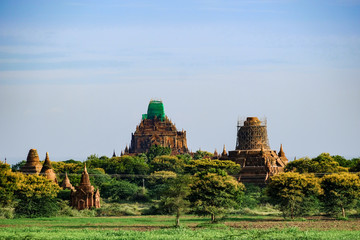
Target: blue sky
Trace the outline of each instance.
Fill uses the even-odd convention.
[[[6,157],[12,164],[25,159],[29,148],[37,148],[42,159],[48,150],[51,160],[84,159],[91,154],[111,155],[114,148],[119,153],[130,141],[131,134],[145,112],[150,99],[155,98],[164,100],[166,114],[175,122],[178,129],[187,131],[189,149],[219,151],[225,143],[228,150],[234,149],[236,140],[236,122],[238,118],[250,116],[267,117],[270,146],[277,151],[281,142],[289,158],[318,155],[322,152],[342,155],[349,158],[360,156],[360,29],[360,1],[352,0],[304,1],[286,0],[221,1],[96,1],[67,0],[63,1],[0,1],[0,134],[0,161]]]

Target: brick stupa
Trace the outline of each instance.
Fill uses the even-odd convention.
[[[36,149],[30,149],[28,154],[26,164],[22,167],[21,167],[20,171],[25,174],[39,174],[42,168],[42,164],[40,162],[38,154]]]
[[[68,177],[67,172],[65,173],[65,177],[61,185],[62,188],[65,189],[69,189],[74,191],[75,189],[72,185]]]
[[[44,162],[44,166],[43,164],[40,174],[44,176],[48,179],[54,181],[56,183],[58,183],[55,172],[54,171],[51,163],[49,158],[49,154],[50,153],[46,152],[46,157]]]
[[[231,160],[241,165],[242,169],[239,178],[240,181],[244,183],[249,183],[261,185],[265,184],[270,177],[278,173],[283,172],[288,160],[285,155],[282,145],[281,146],[278,155],[275,150],[271,150],[268,139],[267,132],[267,126],[266,121],[261,121],[256,117],[249,117],[243,122],[238,122],[238,128],[236,149],[227,154],[223,152],[221,159],[226,160]]]

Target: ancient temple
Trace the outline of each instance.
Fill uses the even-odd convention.
[[[100,193],[98,189],[95,193],[94,189],[95,188],[91,185],[89,175],[86,168],[86,165],[84,165],[84,170],[81,177],[80,185],[75,188],[75,192],[73,189],[71,192],[71,206],[78,209],[78,210],[82,210],[88,208],[100,208]]]
[[[61,186],[63,189],[67,189],[75,191],[75,189],[72,185],[68,177],[67,172],[65,173],[65,177],[62,183],[61,182]]]
[[[241,165],[242,169],[240,175],[239,180],[244,183],[265,184],[269,177],[280,172],[283,172],[283,170],[288,161],[281,145],[278,155],[275,150],[271,150],[269,144],[267,133],[267,126],[266,121],[261,121],[256,117],[249,117],[244,121],[238,121],[238,127],[236,149],[228,153],[223,152],[221,159],[229,159]]]
[[[40,162],[38,154],[36,149],[30,149],[28,154],[26,164],[22,167],[21,167],[20,171],[25,174],[39,174],[42,168],[42,164]]]
[[[132,135],[130,147],[129,149],[125,149],[125,154],[130,153],[143,153],[147,152],[152,145],[167,147],[171,148],[173,154],[187,153],[188,151],[186,137],[186,131],[177,131],[176,127],[168,118],[165,114],[163,105],[162,101],[151,100],[148,106],[147,114],[143,114],[140,124],[136,127],[136,131]]]
[[[40,175],[42,175],[46,177],[46,178],[55,182],[56,183],[58,183],[55,172],[54,171],[51,163],[49,158],[49,154],[50,153],[46,152],[46,157],[44,163],[40,172]]]

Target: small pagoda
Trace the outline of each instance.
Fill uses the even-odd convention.
[[[65,177],[61,184],[61,186],[64,190],[67,189],[75,191],[75,189],[71,183],[69,178],[68,177],[67,171],[65,174]]]
[[[74,188],[76,189],[71,191],[71,206],[79,210],[82,210],[88,208],[100,208],[100,193],[98,188],[95,192],[93,185],[92,187],[90,182],[89,175],[86,168],[86,163],[84,166],[84,170],[81,177],[80,185]]]
[[[40,163],[39,156],[36,149],[30,149],[28,154],[26,163],[25,165],[21,167],[20,171],[25,174],[38,174],[40,173],[42,168],[42,164]]]
[[[48,179],[55,182],[56,183],[58,183],[55,172],[54,171],[51,163],[49,158],[49,154],[50,153],[46,152],[46,157],[44,163],[40,172],[40,175],[42,175],[46,177]]]

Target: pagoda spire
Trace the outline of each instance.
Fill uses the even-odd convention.
[[[85,162],[84,166],[84,170],[81,177],[80,185],[91,185],[90,182],[89,175],[87,171],[86,164]]]
[[[221,155],[223,156],[227,156],[227,153],[226,148],[224,143],[223,151]]]
[[[115,149],[114,148],[112,157],[116,157]]]
[[[281,144],[279,153],[278,154],[279,157],[285,157],[285,153],[284,153],[282,144]]]

